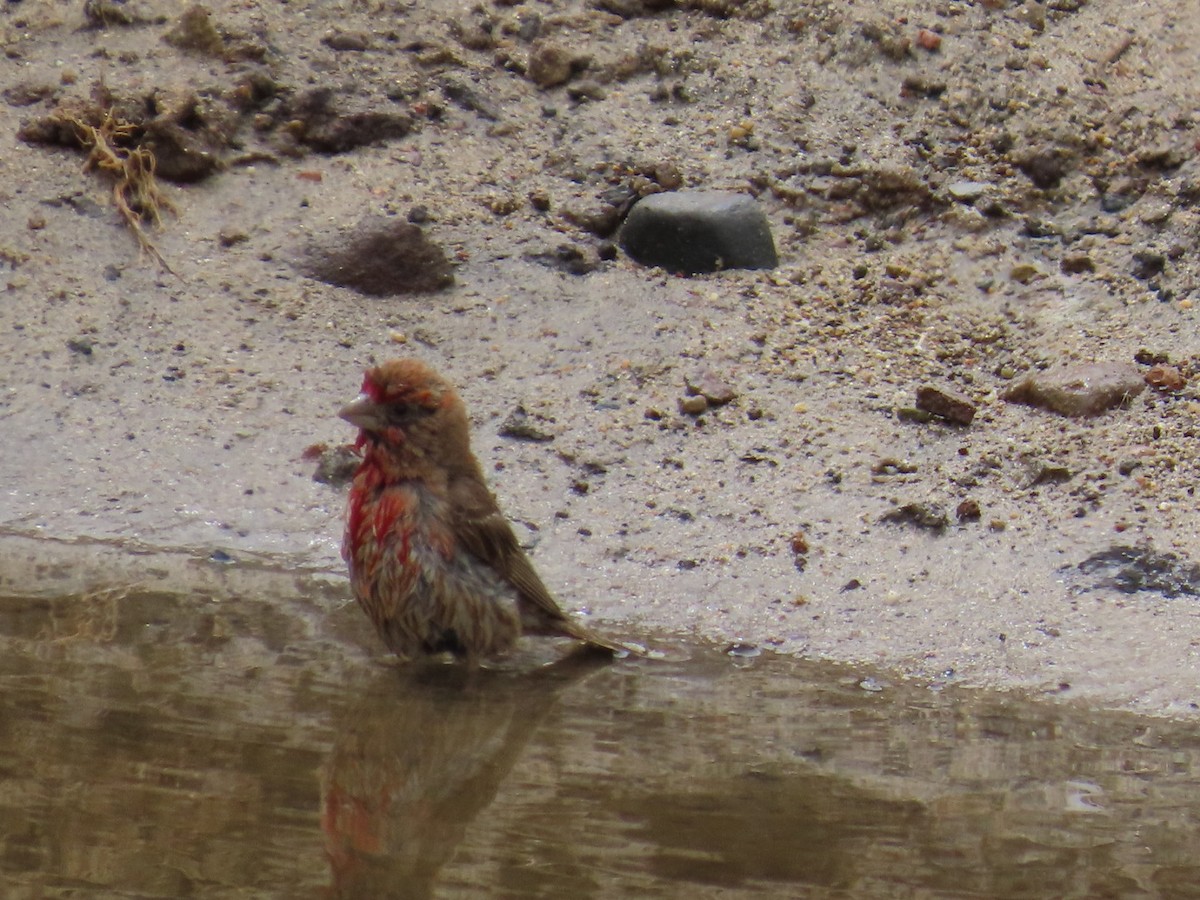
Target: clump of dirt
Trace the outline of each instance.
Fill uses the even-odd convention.
[[[429,239],[419,226],[402,219],[362,221],[349,232],[315,245],[300,263],[300,268],[312,277],[329,284],[349,288],[369,296],[382,297],[438,291],[449,287],[454,281],[451,265],[441,247]]]
[[[414,129],[414,120],[410,115],[397,112],[348,108],[348,99],[329,88],[320,87],[301,92],[283,104],[276,116],[284,123],[284,132],[298,144],[324,154],[339,154],[348,152],[360,147],[402,138]]]
[[[122,220],[134,234],[140,248],[155,259],[164,270],[171,270],[147,232],[146,225],[160,225],[162,211],[174,211],[174,205],[160,187],[156,177],[157,159],[154,149],[146,139],[148,130],[141,124],[124,118],[102,88],[98,86],[99,101],[63,105],[48,116],[23,126],[20,136],[30,142],[54,143],[77,147],[87,153],[82,172],[100,171],[113,180],[112,196],[114,205]]]

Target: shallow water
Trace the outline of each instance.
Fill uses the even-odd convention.
[[[401,667],[384,662],[352,610],[321,596],[306,601],[129,590],[0,601],[0,875],[4,897],[617,897],[1200,897],[1200,739],[1186,725],[957,690],[887,683],[880,675],[770,658],[736,660],[704,648],[671,652],[676,661],[569,662],[550,668],[468,674],[449,666]]]

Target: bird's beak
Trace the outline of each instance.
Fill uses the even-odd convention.
[[[339,417],[356,426],[363,429],[377,431],[384,427],[384,423],[381,408],[365,393],[360,393],[355,399],[343,407],[338,413]]]

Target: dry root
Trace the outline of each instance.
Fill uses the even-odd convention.
[[[137,126],[114,117],[110,109],[96,127],[76,116],[64,114],[64,121],[75,129],[81,144],[88,153],[83,172],[98,170],[110,173],[114,177],[113,198],[119,214],[134,234],[141,250],[151,255],[163,269],[174,274],[147,233],[145,223],[160,224],[162,210],[174,212],[174,206],[160,188],[155,177],[155,157],[151,150],[143,146],[127,148],[121,145],[133,137]]]

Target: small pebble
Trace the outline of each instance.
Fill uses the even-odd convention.
[[[946,389],[928,385],[918,388],[916,394],[916,407],[955,424],[970,425],[976,413],[976,405],[963,395]]]
[[[737,395],[733,388],[720,379],[715,373],[706,370],[694,376],[685,377],[686,392],[690,396],[700,395],[706,400],[708,405],[714,407],[724,405],[732,401]]]
[[[976,521],[981,520],[981,509],[977,500],[971,499],[966,499],[959,503],[956,509],[956,517],[959,522]]]
[[[1109,362],[1096,362],[1059,366],[1027,376],[1001,394],[1006,401],[1041,407],[1065,416],[1082,416],[1093,415],[1126,403],[1145,389],[1146,383],[1137,369],[1128,364]]]
[[[1186,379],[1177,367],[1159,364],[1151,367],[1144,376],[1146,383],[1160,391],[1169,392],[1177,392],[1183,389],[1187,383]]]
[[[923,49],[932,52],[939,50],[942,42],[942,36],[928,29],[920,29],[917,36],[916,41],[917,45]]]
[[[970,204],[981,198],[989,187],[986,182],[968,181],[955,181],[947,186],[947,191],[954,200]]]

